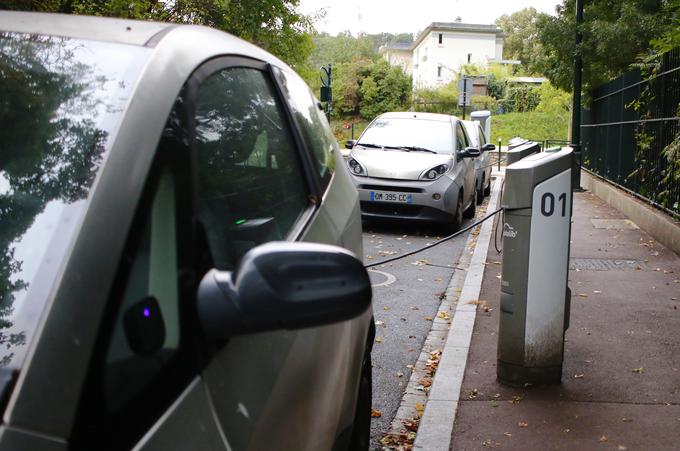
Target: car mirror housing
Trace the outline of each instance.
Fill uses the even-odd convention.
[[[473,158],[478,157],[482,154],[481,153],[479,149],[475,147],[469,147],[465,149],[458,152],[459,157],[464,158]]]
[[[481,147],[482,152],[487,151],[494,151],[496,148],[494,144],[488,143]]]
[[[370,281],[363,264],[351,252],[335,246],[313,243],[270,242],[259,246],[248,252],[235,272],[211,270],[203,277],[198,289],[198,314],[205,331],[211,338],[224,339],[234,335],[283,329],[295,329],[318,326],[350,319],[359,315],[370,306],[372,294]]]
[[[353,149],[353,148],[357,141],[352,139],[348,140],[347,140],[345,144],[345,148],[349,149]]]

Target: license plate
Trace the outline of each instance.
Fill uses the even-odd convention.
[[[408,203],[412,203],[412,194],[406,193],[370,191],[370,200],[376,202],[385,202]]]

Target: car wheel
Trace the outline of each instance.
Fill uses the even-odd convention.
[[[484,188],[484,196],[489,196],[491,191],[491,182],[489,178],[488,183],[488,184],[486,188]]]
[[[477,196],[473,194],[471,203],[467,209],[465,210],[464,215],[465,218],[472,218],[476,215]]]
[[[456,211],[454,213],[454,217],[453,222],[449,224],[447,228],[447,232],[453,233],[457,232],[461,228],[463,220],[463,192],[461,191],[458,196]]]
[[[362,364],[362,369],[359,386],[359,390],[356,407],[354,423],[352,429],[352,435],[350,443],[349,450],[356,450],[363,451],[369,449],[370,441],[371,418],[372,400],[372,368],[370,351],[367,349],[364,356]]]
[[[477,200],[477,204],[481,204],[483,202],[484,194],[484,183],[485,181],[483,177],[482,181],[479,186],[480,186],[479,190],[476,191]]]

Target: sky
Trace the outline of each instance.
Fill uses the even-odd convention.
[[[326,9],[326,17],[314,23],[317,31],[326,32],[332,35],[348,30],[355,35],[359,32],[365,32],[371,34],[383,32],[399,33],[406,32],[416,33],[424,29],[432,22],[453,22],[459,15],[464,23],[491,24],[501,15],[509,14],[527,7],[534,7],[540,12],[554,14],[556,4],[562,4],[562,0],[300,0],[300,11],[306,14],[311,14],[322,9]]]

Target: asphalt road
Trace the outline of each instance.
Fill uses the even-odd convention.
[[[371,449],[380,449],[379,440],[387,432],[396,413],[411,373],[411,366],[415,364],[438,309],[441,298],[445,292],[466,242],[468,233],[426,251],[384,265],[379,265],[369,272],[373,285],[373,305],[376,324],[376,341],[373,348],[373,406],[381,415],[372,419],[371,437],[372,441]],[[445,232],[435,227],[400,223],[386,223],[364,222],[363,246],[365,264],[373,263],[414,250],[445,236]]]

